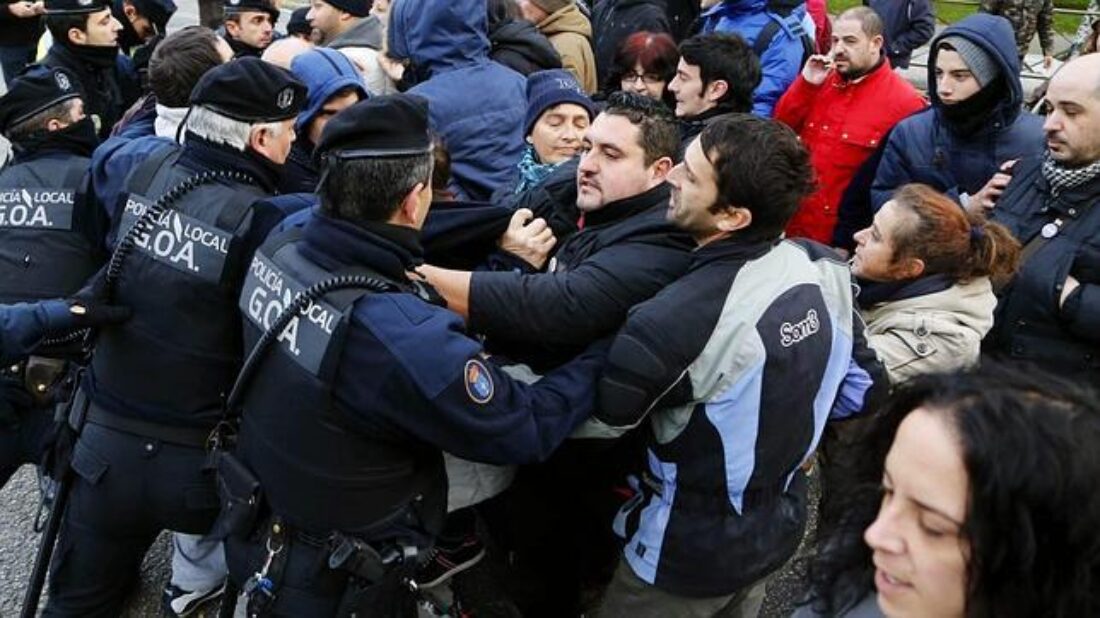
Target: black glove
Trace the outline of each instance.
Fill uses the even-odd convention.
[[[123,323],[130,318],[131,312],[129,307],[112,304],[108,300],[106,280],[102,272],[96,276],[82,289],[75,295],[67,301],[69,305],[74,327],[76,329]]]
[[[1070,273],[1075,278],[1080,282],[1092,284],[1100,283],[1100,249],[1086,245],[1080,248],[1074,260]]]

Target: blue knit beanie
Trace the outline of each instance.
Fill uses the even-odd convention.
[[[368,95],[361,76],[350,60],[341,52],[325,48],[316,48],[297,56],[292,60],[291,71],[308,89],[306,108],[298,115],[295,125],[296,132],[302,133],[309,124],[321,111],[326,101],[339,91],[351,87],[359,92],[361,99],[366,99]]]
[[[529,135],[534,125],[547,109],[563,103],[571,103],[583,107],[588,113],[590,120],[595,116],[595,108],[592,101],[584,92],[572,74],[565,70],[559,69],[553,69],[533,73],[528,76],[527,83],[527,94],[528,106],[526,115],[524,136]]]

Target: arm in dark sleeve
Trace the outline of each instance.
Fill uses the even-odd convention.
[[[1043,4],[1037,17],[1037,27],[1040,44],[1043,55],[1053,55],[1054,51],[1054,27],[1053,0],[1044,0]]]
[[[1061,308],[1061,314],[1071,332],[1075,335],[1095,344],[1100,342],[1100,284],[1082,282],[1077,289],[1072,292]]]
[[[935,33],[935,14],[930,0],[915,0],[910,4],[909,29],[896,35],[895,39],[890,44],[896,54],[902,55],[911,53],[918,48],[929,42]]]
[[[593,413],[595,384],[606,357],[606,345],[596,345],[531,385],[512,378],[483,356],[480,344],[463,332],[460,319],[445,310],[429,306],[409,296],[374,300],[365,314],[356,313],[361,328],[351,328],[344,359],[358,370],[337,386],[338,392],[346,392],[349,409],[382,415],[390,422],[428,442],[459,457],[489,463],[528,463],[546,459],[580,422]],[[364,379],[375,368],[388,373]]]
[[[681,248],[636,242],[609,247],[570,271],[553,273],[521,274],[510,272],[474,272],[471,279],[469,310],[471,329],[489,336],[503,336],[514,341],[553,341],[563,344],[583,345],[609,333],[621,324],[627,312],[633,305],[654,295],[686,269],[689,254]]]
[[[912,176],[903,136],[904,132],[900,130],[891,130],[880,146],[857,173],[857,178],[869,164],[872,183],[869,188],[872,213],[877,211],[883,204],[891,198],[894,191],[903,185],[911,182]]]
[[[0,305],[0,363],[11,363],[30,353],[48,333],[68,329],[72,324],[72,318],[67,303],[59,299],[30,304]]]
[[[642,422],[650,410],[657,406],[666,407],[680,405],[692,400],[693,392],[687,369],[696,354],[689,354],[687,349],[672,349],[670,339],[664,329],[651,321],[643,314],[635,312],[617,335],[611,347],[604,372],[598,384],[596,412],[579,437],[617,437]]]

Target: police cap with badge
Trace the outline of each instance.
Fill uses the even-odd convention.
[[[277,21],[279,17],[280,11],[271,0],[224,0],[223,9],[226,15],[233,15],[248,12],[267,12],[271,17],[273,23]]]
[[[58,15],[76,15],[97,13],[112,6],[110,0],[45,0],[44,4],[47,16]]]
[[[432,143],[429,131],[428,100],[408,93],[373,97],[357,103],[334,116],[326,125],[316,149],[316,156],[324,160],[397,157],[431,153]]]
[[[54,105],[81,96],[76,84],[76,78],[66,70],[61,68],[51,68],[35,65],[13,80],[6,94],[0,98],[0,132],[7,136],[12,128]]]
[[[199,105],[225,117],[252,124],[283,121],[297,117],[307,102],[307,89],[290,71],[255,57],[245,57],[216,67],[204,74],[191,93],[190,102],[192,106]]]

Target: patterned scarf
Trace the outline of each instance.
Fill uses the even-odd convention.
[[[527,143],[522,157],[518,164],[518,168],[520,177],[516,187],[514,193],[518,194],[539,185],[558,166],[555,164],[546,164],[539,162],[538,158],[533,145]]]
[[[1086,183],[1100,175],[1100,160],[1089,165],[1077,168],[1066,168],[1054,160],[1048,152],[1042,166],[1042,173],[1051,187],[1052,195],[1056,197],[1065,190],[1074,188]]]

